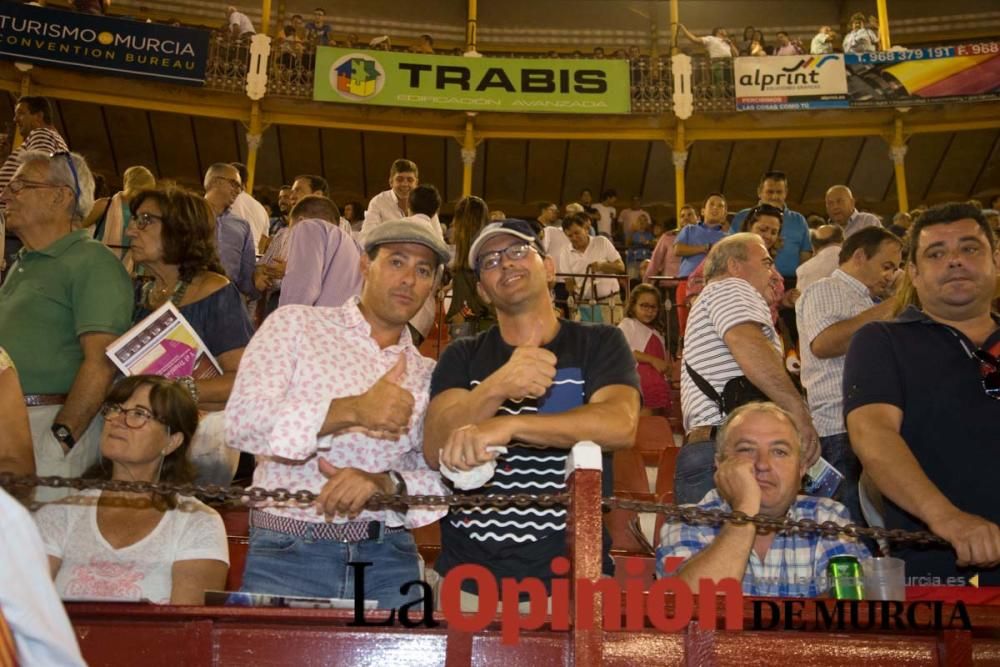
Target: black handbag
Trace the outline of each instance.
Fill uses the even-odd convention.
[[[726,415],[743,405],[753,402],[766,402],[771,400],[763,391],[758,388],[744,375],[738,376],[729,380],[724,386],[721,396],[712,385],[693,369],[686,361],[685,366],[689,375],[699,389],[711,400],[718,405],[721,412]]]

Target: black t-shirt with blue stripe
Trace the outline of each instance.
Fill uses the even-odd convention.
[[[506,508],[453,508],[441,522],[442,551],[434,568],[443,575],[459,564],[472,563],[484,566],[498,579],[537,577],[549,588],[551,559],[568,554],[565,540],[566,508],[557,507],[510,507]],[[621,331],[615,327],[562,321],[558,334],[545,348],[557,356],[557,375],[547,394],[539,399],[527,399],[519,403],[507,400],[497,411],[497,415],[561,413],[586,404],[597,390],[612,384],[640,388],[634,357]],[[520,446],[511,441],[507,454],[498,456],[495,476],[482,488],[460,493],[479,494],[562,493],[565,489],[565,464],[569,449]],[[472,389],[506,363],[515,349],[504,342],[496,326],[476,337],[455,341],[444,350],[432,376],[431,397],[452,388]],[[603,494],[612,495],[612,456],[604,455]],[[611,574],[610,538],[604,530],[605,572]],[[474,582],[465,581],[462,588],[475,593]],[[587,440],[587,434],[580,433],[580,440]]]

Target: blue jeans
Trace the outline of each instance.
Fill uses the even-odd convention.
[[[352,543],[316,538],[310,535],[301,537],[251,526],[249,547],[241,590],[247,592],[295,596],[354,599],[355,569],[347,564],[353,562],[371,562],[364,570],[364,599],[377,601],[379,608],[397,608],[403,604],[421,598],[422,586],[411,586],[404,597],[399,588],[408,582],[420,579],[417,548],[411,534],[406,531],[388,534],[378,539]]]
[[[675,504],[692,504],[697,503],[710,491],[714,488],[715,452],[715,441],[703,441],[685,444],[678,455],[676,463],[674,485]]]
[[[852,449],[847,432],[820,438],[821,454],[829,463],[845,476],[838,487],[833,498],[847,507],[853,522],[858,523],[865,523],[861,512],[858,487],[861,471],[861,464]]]

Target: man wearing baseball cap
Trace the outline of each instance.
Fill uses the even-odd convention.
[[[280,308],[265,321],[246,349],[226,412],[226,432],[229,445],[257,456],[254,484],[269,488],[308,489],[320,495],[314,505],[262,501],[252,505],[250,544],[243,580],[243,591],[281,595],[353,599],[357,576],[351,562],[369,562],[363,581],[364,599],[377,601],[381,608],[395,608],[419,595],[417,586],[401,595],[400,585],[419,578],[418,554],[409,530],[438,520],[445,510],[425,507],[402,510],[365,510],[364,505],[374,493],[447,494],[439,475],[424,462],[422,436],[433,362],[417,352],[406,325],[432,292],[440,269],[449,259],[449,248],[426,226],[398,220],[382,224],[367,236],[359,267],[365,279],[361,294],[333,308],[294,305]]]
[[[611,495],[611,451],[633,446],[640,403],[635,362],[624,336],[616,327],[559,320],[555,316],[548,286],[555,273],[552,259],[546,256],[534,228],[526,221],[506,220],[485,226],[470,249],[469,263],[477,273],[479,294],[496,308],[498,325],[476,337],[457,340],[445,349],[433,374],[423,448],[428,465],[466,471],[495,460],[495,474],[483,487],[455,493],[519,494],[563,492],[565,461],[570,448],[579,441],[592,440],[605,449],[605,495]],[[512,507],[501,510],[494,508],[453,508],[441,523],[442,551],[434,567],[441,576],[460,564],[473,563],[487,568],[497,579],[537,577],[549,588],[551,559],[567,555],[565,508]],[[471,610],[479,605],[473,580],[463,582],[462,607]],[[611,574],[610,539],[605,531],[605,571]],[[494,447],[506,447],[506,453],[493,452]]]

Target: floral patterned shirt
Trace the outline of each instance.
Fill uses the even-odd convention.
[[[371,328],[358,308],[358,296],[337,308],[289,306],[278,309],[264,323],[246,349],[225,414],[228,445],[257,456],[254,484],[261,487],[320,492],[327,479],[317,468],[320,456],[336,467],[352,467],[371,472],[397,471],[404,479],[408,494],[447,494],[439,473],[430,469],[424,460],[422,439],[433,361],[419,354],[405,328],[398,343],[381,350],[371,335]],[[402,386],[414,396],[415,403],[408,433],[397,440],[376,439],[357,432],[318,436],[332,400],[365,393],[396,363],[400,355],[406,356],[406,373]],[[390,510],[361,512],[354,521],[384,521],[390,526],[418,527],[434,522],[446,513],[446,508],[417,507],[402,514]],[[257,509],[296,520],[314,522],[325,521],[314,506],[266,501],[255,504]],[[333,521],[347,521],[346,517],[337,517]]]

